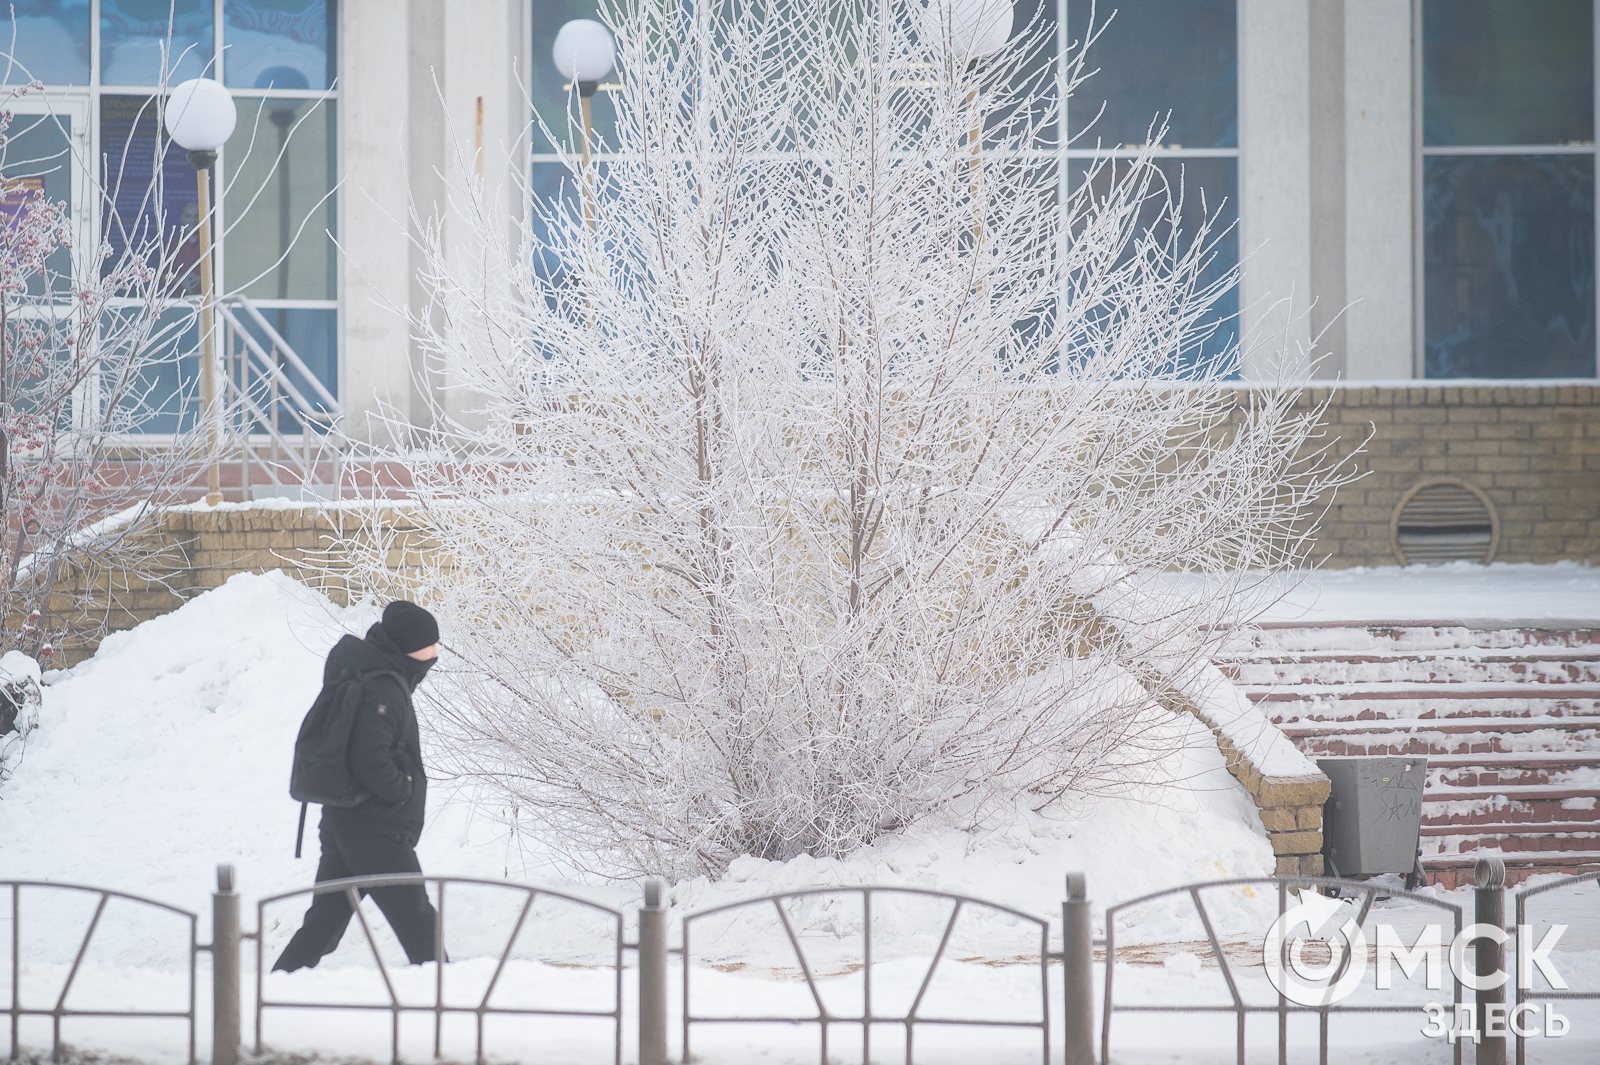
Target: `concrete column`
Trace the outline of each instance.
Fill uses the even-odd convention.
[[[447,19],[444,0],[407,0],[406,13],[411,45],[408,57],[407,77],[411,93],[405,144],[405,176],[409,184],[410,208],[419,218],[408,224],[411,235],[420,240],[431,219],[446,217],[447,194],[445,177],[449,172],[447,114],[452,72],[446,65],[445,35],[449,26],[480,5],[476,3],[457,3]],[[437,392],[440,383],[429,368],[423,346],[414,340],[407,340],[407,368],[413,385],[408,408],[411,425],[424,429],[432,424],[428,392]],[[409,273],[406,302],[415,312],[426,306],[427,294],[418,277],[426,265],[426,253],[413,242],[407,249]]]
[[[1352,304],[1346,314],[1346,376],[1353,380],[1410,379],[1413,375],[1413,306],[1414,284],[1412,256],[1412,6],[1409,0],[1345,0],[1345,167],[1346,297]]]
[[[1246,379],[1266,376],[1270,356],[1283,347],[1309,346],[1311,334],[1306,308],[1312,297],[1310,198],[1309,8],[1306,3],[1281,0],[1239,0],[1240,170],[1241,255],[1242,259],[1241,307],[1247,350],[1242,370]]]
[[[1346,0],[1309,0],[1308,139],[1310,298],[1314,301],[1311,311],[1310,331],[1323,358],[1315,373],[1318,378],[1347,377],[1346,258],[1347,223],[1346,136]]]
[[[373,419],[386,402],[414,427],[430,424],[429,393],[440,398],[449,373],[431,373],[399,310],[425,306],[427,293],[417,279],[426,257],[412,242],[421,232],[410,216],[414,208],[424,224],[441,218],[445,243],[463,270],[475,261],[467,228],[448,209],[452,197],[469,194],[499,197],[514,219],[521,217],[521,193],[511,178],[526,170],[526,83],[530,33],[524,0],[349,0],[341,6],[343,175],[342,209],[344,326],[341,346],[343,391],[352,433],[363,439],[387,439],[388,431]]]
[[[340,380],[349,431],[362,440],[384,435],[372,418],[384,403],[409,411],[411,402],[407,331],[396,310],[409,300],[410,261],[407,249],[407,178],[400,161],[406,149],[411,88],[407,58],[411,38],[404,5],[396,0],[346,0],[340,6],[340,108],[341,172],[344,182],[340,195],[342,323],[340,341]]]

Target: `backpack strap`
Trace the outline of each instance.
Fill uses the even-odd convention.
[[[297,859],[301,858],[303,833],[305,825],[307,812],[308,802],[302,802],[299,817],[294,856]]]

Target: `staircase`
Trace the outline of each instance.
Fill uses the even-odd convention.
[[[1354,622],[1312,627],[1294,623],[1267,623],[1218,664],[1309,757],[1364,754],[1423,755],[1429,760],[1422,827],[1423,864],[1431,882],[1447,887],[1470,884],[1474,860],[1488,851],[1504,858],[1510,883],[1541,873],[1600,870],[1600,629],[1475,628],[1449,622]]]

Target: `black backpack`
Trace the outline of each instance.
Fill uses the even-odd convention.
[[[395,678],[404,689],[405,681],[398,673],[386,669],[354,673],[347,668],[336,681],[324,685],[302,722],[295,744],[290,786],[291,798],[302,802],[294,857],[300,857],[307,805],[311,803],[346,808],[357,806],[370,796],[354,777],[349,768],[348,749],[356,714],[361,703],[364,683],[368,678],[387,675]]]

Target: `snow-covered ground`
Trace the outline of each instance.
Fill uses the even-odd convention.
[[[1345,621],[1528,621],[1535,622],[1572,621],[1582,624],[1600,623],[1600,568],[1568,562],[1546,565],[1494,563],[1487,566],[1459,562],[1440,565],[1319,570],[1306,577],[1261,618],[1270,621],[1302,621],[1311,624]]]
[[[323,654],[343,632],[362,632],[376,617],[370,608],[343,609],[279,574],[237,577],[172,614],[107,639],[98,655],[47,686],[39,727],[13,780],[0,787],[0,877],[117,887],[198,913],[199,940],[206,942],[215,865],[236,865],[248,931],[256,926],[255,899],[308,887],[316,861],[314,810],[304,859],[292,858],[298,806],[286,795],[290,750],[300,718],[316,693]],[[678,915],[761,895],[844,885],[893,884],[966,894],[1049,920],[1057,938],[1064,873],[1086,871],[1098,907],[1192,881],[1270,873],[1271,851],[1248,796],[1227,773],[1207,731],[1186,723],[1187,746],[1152,780],[1050,817],[1020,813],[1010,824],[971,832],[952,824],[886,838],[848,860],[737,861],[724,879],[673,884],[670,898]],[[632,913],[640,885],[585,883],[468,790],[441,783],[430,789],[430,820],[418,850],[430,874],[544,883]],[[813,1012],[801,967],[771,908],[706,919],[692,927],[690,980],[695,1013]],[[70,1008],[186,1008],[188,922],[116,900],[99,919],[66,1004]],[[977,1013],[1035,1020],[1041,1007],[1037,926],[997,910],[964,908],[923,1002],[922,1015]],[[615,928],[600,914],[547,899],[531,911],[492,1003],[610,1009]],[[1206,1001],[1221,993],[1221,971],[1200,961],[1205,932],[1182,897],[1130,911],[1116,926],[1118,1003]],[[492,884],[448,889],[445,995],[448,1004],[475,1005],[521,909],[521,892]],[[950,907],[922,897],[875,896],[871,976],[875,1013],[903,1009],[921,985]],[[94,912],[95,897],[44,887],[21,891],[22,1004],[47,1008],[56,1002]],[[800,899],[787,910],[823,996],[836,1011],[860,1010],[862,912],[858,894]],[[1233,1061],[1230,1017],[1128,1013],[1115,1018],[1116,1061]],[[388,1059],[387,1011],[268,1010],[264,1037],[273,1048]],[[610,1022],[490,1019],[486,1046],[492,1059],[610,1061]],[[356,926],[319,969],[268,978],[268,996],[305,1002],[388,1001],[368,947]],[[711,1061],[817,1061],[816,1027],[721,1024],[696,1027],[694,1053]],[[1420,1013],[1335,1021],[1336,1061],[1449,1061],[1446,1045],[1419,1037]],[[186,1059],[186,1035],[174,1021],[67,1019],[67,1041],[155,1062]],[[1039,1061],[1038,1033],[1030,1029],[971,1031],[919,1028],[918,1061]],[[1270,894],[1237,888],[1207,892],[1208,911],[1230,955],[1250,959],[1274,907]],[[1533,1061],[1600,1061],[1600,1017],[1573,1003],[1574,1035],[1540,1047]],[[298,925],[305,898],[268,907],[262,934],[268,963]],[[1562,962],[1600,987],[1600,921],[1591,921]],[[437,968],[395,968],[395,991],[409,1004],[432,1006]],[[412,1060],[432,1054],[431,1016],[417,1012],[402,1022],[403,1053]],[[472,1058],[471,1017],[452,1015],[444,1027],[447,1057]],[[860,1061],[860,1025],[834,1027],[829,1053],[841,1061]],[[898,1061],[903,1028],[886,1024],[875,1029],[873,1061]],[[1258,964],[1239,976],[1246,997],[1266,1004],[1270,993]],[[402,957],[382,918],[368,902],[369,922],[388,961]],[[199,1057],[208,1057],[207,962],[201,957]],[[29,1018],[21,1026],[24,1045],[49,1047],[49,1019]],[[1266,1015],[1251,1022],[1251,1046],[1275,1048],[1275,1025]],[[11,900],[0,895],[0,948],[11,943]],[[1291,1026],[1292,1044],[1314,1046],[1315,1023]],[[246,997],[255,995],[254,946],[246,944]],[[0,1005],[11,1000],[10,966],[0,966]],[[623,982],[624,1015],[633,1019],[631,971]],[[1059,1010],[1059,971],[1051,976],[1049,1003]]]

